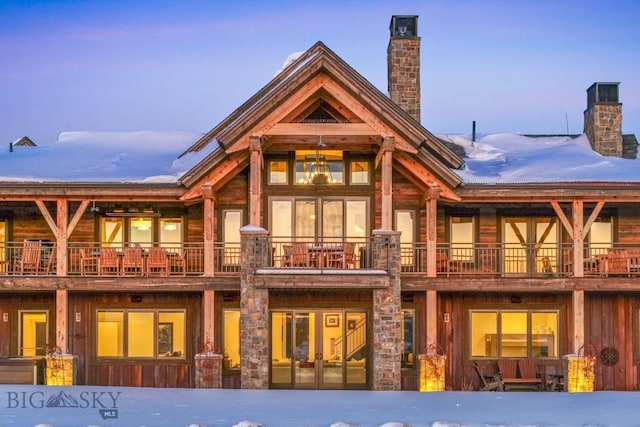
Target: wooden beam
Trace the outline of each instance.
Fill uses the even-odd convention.
[[[249,195],[249,221],[250,225],[261,226],[261,220],[262,174],[262,166],[263,166],[261,145],[259,136],[251,136],[250,157]]]
[[[46,206],[42,200],[36,198],[35,202],[40,211],[49,227],[54,235],[58,236],[58,229],[56,223],[50,214]]]
[[[583,210],[584,204],[582,200],[577,199],[573,201],[572,208],[572,215],[573,219],[572,223],[573,227],[573,269],[574,277],[584,277],[584,233]]]
[[[215,209],[213,193],[209,184],[204,184],[202,191],[204,197],[204,275],[207,277],[213,277],[215,274],[215,261],[214,257],[215,233],[214,227]]]
[[[559,204],[556,200],[551,200],[550,203],[566,230],[568,234],[573,241],[574,238],[574,232],[573,227],[566,216]]]
[[[68,231],[67,227],[68,223],[68,201],[65,199],[57,199],[57,224],[56,243],[57,247],[56,254],[56,274],[59,276],[67,276],[68,242]]]
[[[205,289],[203,293],[203,340],[204,338],[203,348],[207,349],[211,347],[211,351],[216,346],[215,337],[215,292],[210,289]]]
[[[437,345],[438,341],[438,322],[437,297],[437,291],[433,290],[428,290],[426,293],[426,314],[427,318],[426,325],[426,341],[428,347],[430,344]]]
[[[67,239],[73,232],[73,231],[79,222],[90,202],[89,200],[83,200],[77,209],[67,227]]]
[[[584,313],[584,290],[574,290],[572,293],[573,319],[573,353],[578,354],[585,344],[585,331],[584,324],[585,320]]]
[[[381,198],[381,228],[385,230],[391,230],[393,226],[393,208],[392,191],[393,163],[393,152],[395,148],[394,137],[385,137],[383,143],[382,150],[384,151],[382,159]]]
[[[320,135],[324,136],[359,136],[363,135],[372,136],[379,135],[372,127],[365,123],[277,123],[264,135],[268,136],[316,136]]]
[[[601,211],[606,201],[602,200],[597,203],[589,217],[586,222],[584,226],[583,239],[586,238],[586,233],[587,235],[590,229],[590,228],[597,217]]]
[[[426,257],[427,277],[437,277],[437,203],[440,196],[440,187],[434,186],[426,193],[426,213],[425,217],[426,223]]]
[[[55,319],[56,329],[56,346],[62,354],[67,354],[68,336],[67,324],[68,314],[68,295],[66,289],[56,289],[56,315]]]

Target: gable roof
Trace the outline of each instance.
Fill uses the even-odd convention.
[[[405,164],[405,170],[415,171],[415,166],[425,169],[430,181],[438,181],[451,189],[461,184],[461,179],[452,171],[463,165],[462,159],[389,98],[369,82],[321,42],[317,42],[278,74],[265,86],[185,151],[182,155],[199,151],[211,144],[219,144],[220,150],[227,154],[248,150],[250,136],[260,136],[266,147],[272,137],[294,138],[302,145],[313,146],[320,134],[325,141],[331,137],[380,145],[383,138],[393,137],[395,142],[394,160]],[[188,187],[212,178],[211,171],[227,159],[214,151],[198,165],[181,178],[181,182]],[[343,123],[304,124],[300,118],[314,111],[310,106],[318,107],[323,101],[336,108],[347,121]]]

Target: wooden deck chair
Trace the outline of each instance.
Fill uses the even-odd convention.
[[[118,253],[115,248],[100,248],[100,255],[98,263],[98,273],[101,275],[120,275],[120,258]]]
[[[473,366],[478,376],[480,384],[479,391],[503,391],[503,387],[500,378],[500,374],[488,375],[484,374],[481,369],[481,368],[475,359],[473,362]]]
[[[520,377],[533,387],[537,389],[538,391],[542,390],[543,382],[538,373],[537,368],[537,362],[531,359],[522,359],[518,361],[518,368],[520,375]]]
[[[292,245],[291,262],[291,266],[296,267],[310,267],[310,260],[309,251],[306,243],[295,243]]]
[[[121,267],[123,275],[133,274],[131,275],[142,275],[144,272],[144,262],[142,253],[142,249],[139,247],[133,247],[131,248],[125,248],[123,252],[122,262]]]
[[[80,256],[80,271],[81,275],[91,274],[95,274],[99,271],[98,267],[100,258],[99,252],[94,253],[87,249],[83,248],[79,250]]]
[[[55,273],[57,265],[57,256],[56,247],[52,247],[49,251],[47,261],[45,266],[44,264],[44,274],[49,275],[53,273]]]
[[[146,274],[149,275],[155,274],[164,275],[168,275],[169,267],[169,261],[166,250],[160,247],[150,247],[148,253],[146,264]]]
[[[498,363],[499,372],[503,380],[503,381],[507,381],[511,379],[515,379],[517,376],[517,360],[509,359],[499,359],[497,363]]]
[[[292,262],[293,246],[288,244],[284,244],[286,245],[282,245],[283,254],[282,257],[281,265],[285,267],[290,267],[292,266]]]
[[[24,240],[20,257],[17,261],[16,270],[19,274],[26,274],[30,273],[37,274],[40,272],[42,251],[42,241],[36,241]]]

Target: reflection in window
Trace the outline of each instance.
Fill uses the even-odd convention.
[[[97,314],[97,357],[118,357],[141,358],[172,357],[185,358],[186,336],[185,314],[184,310],[99,310]]]
[[[369,184],[369,161],[352,161],[350,164],[350,168],[351,178],[350,183],[356,185],[365,184]]]
[[[160,238],[161,246],[166,247],[172,247],[174,248],[179,247],[182,241],[182,222],[180,218],[161,218],[159,222],[160,226]]]
[[[473,247],[474,241],[473,218],[469,216],[455,216],[451,218],[450,240],[451,248],[451,259],[458,261],[473,261]]]
[[[148,217],[142,217],[138,218],[131,218],[130,223],[129,231],[130,235],[129,242],[135,244],[139,244],[143,247],[147,247],[151,246],[153,239],[153,223],[152,218]]]
[[[268,163],[268,183],[277,185],[278,184],[287,184],[287,160],[270,160]]]
[[[558,358],[558,312],[551,310],[547,311],[539,310],[471,310],[470,315],[470,357],[505,358]]]
[[[588,257],[594,257],[602,254],[606,254],[613,245],[613,229],[611,219],[610,217],[603,218],[599,217],[592,223],[587,237],[589,244],[589,254],[585,255]]]
[[[411,309],[403,309],[401,313],[402,317],[402,329],[403,349],[402,368],[413,368],[415,365],[415,346],[414,342],[415,332],[415,325],[414,321],[415,317],[415,311]]]
[[[111,247],[118,248],[122,247],[124,238],[123,237],[123,226],[124,218],[120,217],[101,217],[101,242],[104,247]]]

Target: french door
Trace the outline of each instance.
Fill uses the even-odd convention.
[[[284,311],[272,311],[271,316],[271,365],[270,369],[271,387],[276,388],[331,389],[363,389],[367,386],[368,356],[369,352],[367,327],[367,313],[363,311],[333,310],[288,310]]]
[[[503,223],[504,254],[503,261],[503,272],[508,273],[557,273],[558,253],[558,228],[556,222],[556,218],[544,217],[505,217]]]

